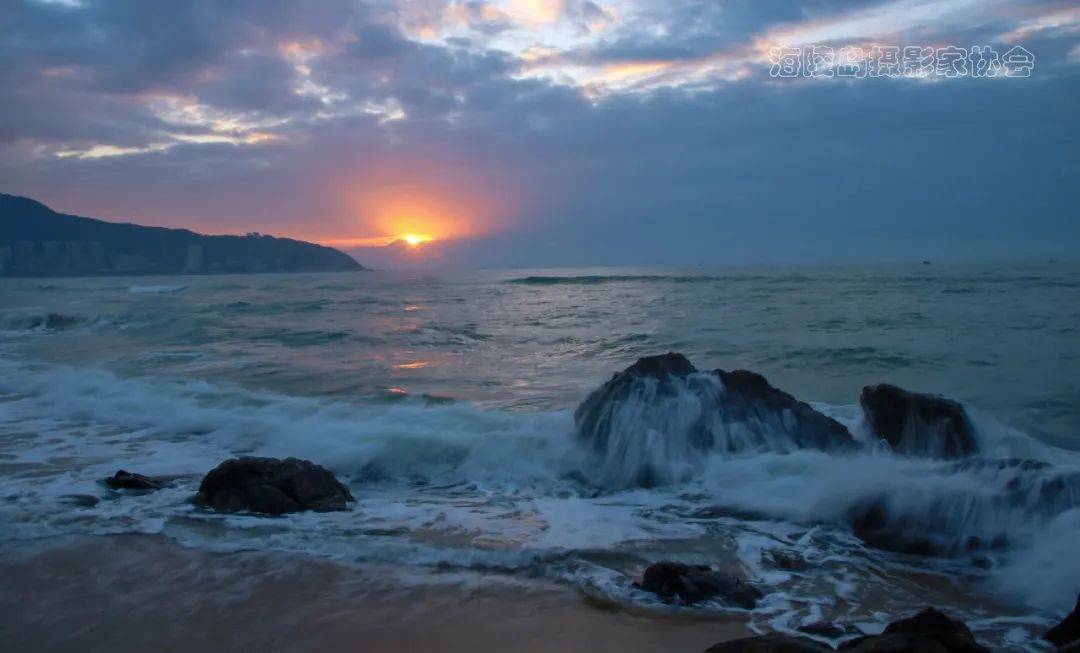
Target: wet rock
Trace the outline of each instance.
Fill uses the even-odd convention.
[[[347,502],[354,500],[348,488],[341,484],[330,471],[309,461],[292,458],[285,459],[243,457],[227,460],[206,474],[193,501],[195,505],[225,512],[252,512],[274,515],[307,510],[322,512],[348,509]]]
[[[858,507],[849,514],[849,519],[853,532],[860,540],[873,547],[905,554],[929,556],[948,552],[950,543],[935,537],[929,532],[925,524],[909,516],[892,517],[883,500]]]
[[[877,436],[889,443],[894,451],[906,454],[939,458],[958,458],[977,453],[977,445],[970,421],[963,406],[957,402],[933,395],[913,393],[891,385],[884,384],[864,387],[860,397],[860,403],[870,425]]]
[[[787,571],[804,571],[808,566],[807,562],[803,556],[795,552],[786,551],[778,549],[771,549],[762,553],[762,558],[773,565],[775,568]]]
[[[728,421],[767,425],[770,430],[786,433],[797,448],[813,448],[825,450],[850,449],[856,446],[848,429],[837,421],[815,410],[807,404],[770,385],[762,375],[746,370],[736,370],[729,372],[718,369],[713,372],[720,380],[725,388],[724,411]],[[761,436],[768,437],[768,431],[762,428]]]
[[[149,477],[140,474],[128,472],[124,470],[119,470],[111,477],[104,479],[104,483],[111,489],[119,489],[149,491],[159,490],[167,486],[167,483],[162,480]]]
[[[953,619],[933,608],[927,608],[913,616],[890,623],[880,635],[862,637],[840,645],[839,650],[852,653],[989,653],[989,649],[979,645],[970,631],[964,623]]]
[[[644,487],[681,482],[691,475],[694,468],[702,464],[702,453],[715,449],[734,453],[747,450],[789,451],[806,447],[830,449],[855,448],[854,440],[844,426],[772,386],[761,376],[744,370],[699,372],[684,355],[672,353],[640,359],[587,396],[574,412],[576,435],[604,458],[603,486]]]
[[[745,638],[719,643],[707,649],[705,653],[833,653],[832,648],[808,638],[798,637],[777,633],[772,633],[767,635]]]
[[[618,428],[619,410],[637,399],[656,402],[677,397],[685,386],[684,379],[698,372],[687,358],[676,352],[662,355],[642,358],[621,372],[615,373],[610,380],[588,395],[575,411],[574,417],[577,433],[599,451],[606,450],[614,430]],[[702,432],[698,444],[703,449],[708,447],[707,434]],[[703,430],[704,425],[694,424],[696,428]],[[648,384],[638,383],[642,380],[650,380]]]
[[[846,519],[851,526],[854,534],[865,543],[876,548],[912,555],[929,556],[970,556],[976,552],[1005,549],[1010,544],[1006,534],[989,532],[979,535],[965,534],[963,523],[957,523],[956,517],[959,500],[951,501],[943,498],[932,505],[922,506],[915,510],[905,509],[902,500],[895,504],[886,494],[856,502],[846,513]]]
[[[832,639],[837,639],[847,636],[860,636],[864,634],[858,627],[852,624],[841,623],[837,623],[826,621],[819,621],[799,626],[797,630],[807,634]]]
[[[1052,643],[1059,648],[1063,649],[1070,645],[1080,646],[1080,596],[1078,596],[1077,603],[1072,612],[1068,615],[1057,625],[1052,628],[1044,634],[1043,638]]]
[[[670,352],[666,354],[641,358],[620,374],[616,374],[613,378],[617,378],[621,376],[662,378],[669,375],[682,376],[698,371],[685,356],[678,353]]]
[[[690,605],[708,600],[719,600],[727,604],[746,609],[752,609],[763,595],[761,591],[736,576],[715,570],[705,565],[690,565],[674,562],[661,562],[649,566],[646,570],[640,588],[658,595],[666,601]]]

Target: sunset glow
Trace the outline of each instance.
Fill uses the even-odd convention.
[[[399,239],[406,242],[410,247],[416,247],[423,243],[429,242],[435,239],[431,236],[427,235],[420,235],[409,233],[404,235]]]

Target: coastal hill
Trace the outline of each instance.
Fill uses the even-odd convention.
[[[0,193],[0,276],[63,276],[113,274],[242,273],[261,272],[318,272],[364,270],[363,266],[341,251],[312,243],[254,233],[243,236],[225,235],[203,235],[187,230],[118,223],[59,213],[32,199]]]

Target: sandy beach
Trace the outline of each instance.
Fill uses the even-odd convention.
[[[707,617],[637,614],[588,603],[580,594],[540,582],[487,581],[455,575],[433,585],[409,584],[366,572],[363,565],[348,566],[302,556],[255,552],[215,553],[189,549],[157,536],[124,535],[48,541],[0,552],[0,651],[85,651],[145,650],[168,651],[488,651],[701,651],[717,641],[749,634],[739,618],[713,615]]]

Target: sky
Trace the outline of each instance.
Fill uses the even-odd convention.
[[[469,0],[138,2],[0,0],[0,192],[30,196],[66,213],[216,233],[262,232],[331,244],[380,267],[523,267],[613,265],[711,266],[865,261],[1076,258],[1080,215],[1080,4],[1045,0]],[[1029,53],[1034,62],[1025,77],[1021,62],[990,77],[914,68],[871,75],[825,63],[811,76],[777,76],[782,54],[815,47],[867,53],[905,46]]]

